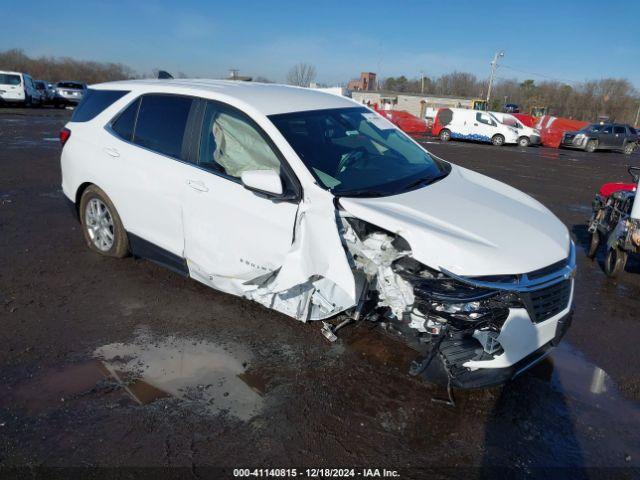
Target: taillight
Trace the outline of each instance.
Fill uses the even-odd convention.
[[[71,132],[72,131],[67,128],[63,128],[60,130],[59,137],[62,146],[64,146],[67,141],[70,137],[71,136]]]

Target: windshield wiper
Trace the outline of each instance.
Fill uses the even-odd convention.
[[[386,195],[388,193],[381,192],[376,190],[368,189],[360,189],[358,190],[352,190],[333,192],[335,196],[342,197],[377,197]]]
[[[403,191],[416,188],[417,187],[423,187],[431,184],[443,178],[448,174],[445,173],[434,177],[422,178],[408,184],[403,187]]]

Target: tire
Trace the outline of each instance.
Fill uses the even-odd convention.
[[[597,140],[589,140],[586,145],[585,150],[586,152],[591,153],[595,152],[598,146],[598,144]]]
[[[627,261],[628,253],[618,248],[613,248],[608,250],[605,258],[604,267],[605,272],[608,277],[613,278],[623,272]]]
[[[600,234],[596,229],[596,231],[592,233],[589,249],[587,254],[588,258],[593,259],[596,257],[597,253],[599,247],[601,242],[601,238]]]
[[[497,134],[493,136],[491,140],[491,143],[496,146],[503,146],[505,141],[505,140],[504,136],[500,134]]]
[[[442,129],[439,134],[439,139],[444,142],[447,142],[451,140],[451,132],[447,129]]]
[[[523,136],[518,139],[518,145],[521,147],[528,147],[530,144],[530,139],[527,137]]]
[[[636,144],[632,142],[628,142],[630,143],[626,143],[623,149],[623,153],[627,155],[631,155],[634,151],[636,147]]]
[[[83,192],[80,203],[80,217],[85,240],[90,250],[105,256],[120,258],[127,256],[129,251],[128,237],[115,207],[107,195],[95,185],[91,185]]]

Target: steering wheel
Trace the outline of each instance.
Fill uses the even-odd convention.
[[[337,167],[337,174],[341,173],[346,166],[354,161],[361,159],[363,155],[367,154],[367,150],[361,146],[352,150],[342,157]]]

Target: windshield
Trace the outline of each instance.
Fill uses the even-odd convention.
[[[605,125],[601,124],[592,124],[580,130],[580,132],[585,133],[594,133],[602,131],[604,129]]]
[[[61,88],[84,90],[84,85],[79,83],[71,82],[58,82],[57,87]]]
[[[338,196],[379,196],[399,193],[426,185],[446,176],[451,168],[449,164],[432,157],[386,119],[366,108],[351,108],[331,109],[275,115],[269,117],[314,176],[320,185]]]
[[[21,83],[21,79],[19,75],[11,74],[1,74],[0,72],[0,84],[9,85],[20,85]]]

